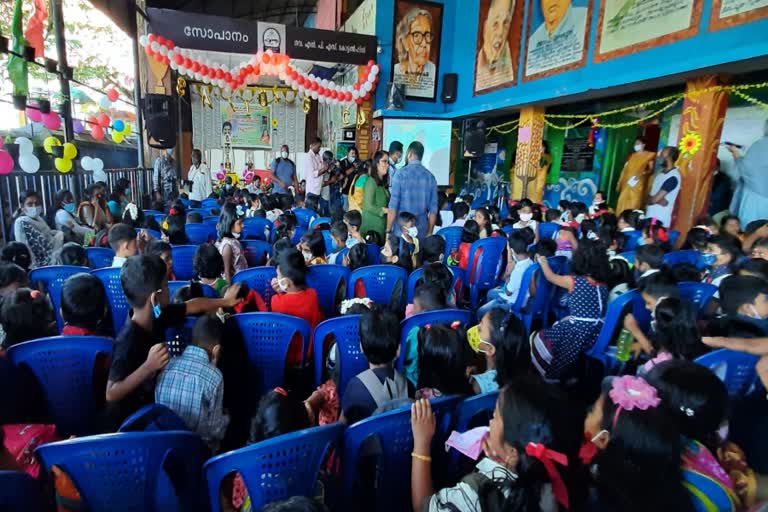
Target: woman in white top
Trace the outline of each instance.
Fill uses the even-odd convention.
[[[192,164],[188,173],[188,180],[192,182],[190,196],[189,194],[190,206],[195,207],[200,207],[200,203],[211,195],[213,191],[210,172],[206,164],[202,162],[202,155],[200,149],[193,149],[191,154]]]
[[[43,218],[42,201],[37,192],[33,190],[26,190],[21,193],[19,200],[19,208],[15,214],[14,233],[16,241],[23,243],[29,247],[32,258],[31,268],[36,268],[52,264],[54,253],[63,246],[63,233],[50,228]]]
[[[74,200],[73,194],[68,189],[62,189],[57,192],[54,197],[54,205],[58,208],[55,214],[54,221],[56,229],[65,233],[70,232],[74,234],[74,238],[81,244],[88,238],[94,234],[94,230],[83,224],[75,214],[77,204]]]

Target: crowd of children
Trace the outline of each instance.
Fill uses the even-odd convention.
[[[66,241],[45,223],[35,192],[21,195],[16,239],[0,251],[0,321],[4,351],[21,342],[58,334],[52,303],[44,289],[29,281],[28,270],[50,264],[89,265],[82,243],[111,246],[131,315],[118,332],[112,333],[105,289],[97,276],[79,272],[64,282],[59,303],[64,335],[114,335],[114,346],[106,375],[103,423],[93,430],[112,433],[133,412],[152,402],[165,405],[205,441],[214,454],[307,427],[341,421],[348,424],[411,403],[413,442],[411,493],[414,510],[548,510],[692,510],[700,475],[721,488],[731,501],[712,510],[745,510],[765,495],[747,461],[760,471],[768,471],[765,453],[741,452],[728,436],[729,398],[720,378],[694,360],[717,346],[758,355],[757,374],[768,386],[768,220],[750,223],[742,232],[737,217],[703,218],[677,242],[670,228],[638,211],[611,212],[599,191],[592,205],[565,202],[549,209],[525,199],[505,205],[502,213],[494,205],[472,209],[473,198],[445,195],[436,234],[418,233],[412,213],[398,213],[399,235],[381,240],[377,232],[362,233],[360,211],[334,212],[329,221],[310,228],[300,213],[317,206],[288,194],[266,195],[228,189],[217,206],[216,238],[198,246],[193,259],[194,280],[171,298],[167,282],[175,280],[172,246],[187,243],[186,226],[204,221],[180,200],[171,205],[158,226],[123,194],[101,212],[99,192],[89,204],[109,228],[101,236],[93,223],[69,226],[73,234],[89,233],[89,242]],[[355,299],[339,305],[338,314],[358,314],[360,347],[369,367],[338,390],[338,349],[326,343],[322,386],[313,390],[307,383],[301,340],[293,340],[286,355],[286,384],[258,398],[247,389],[245,345],[232,314],[269,310],[305,319],[313,329],[325,318],[316,290],[307,285],[310,266],[329,263],[356,269],[372,264],[371,245],[379,246],[381,263],[424,271],[407,306],[393,296],[390,304],[372,304],[362,282],[352,283]],[[485,456],[473,472],[453,487],[438,489],[433,484],[431,461],[436,422],[429,400],[444,395],[471,395],[499,391],[488,433],[480,439]],[[625,312],[619,324],[634,340],[629,360],[595,371],[587,355],[604,329],[609,302],[637,288],[651,322],[645,321],[639,311]],[[268,265],[276,267],[269,307],[258,291],[232,281],[237,272],[248,269],[247,240],[272,233],[253,233],[245,228],[248,216],[273,220],[275,228]],[[455,273],[469,277],[476,259],[471,244],[490,236],[506,239],[504,254],[498,263],[498,284],[473,305]],[[477,321],[426,324],[401,335],[401,320],[412,315],[447,308],[473,309]],[[197,316],[188,346],[174,358],[165,342],[165,329],[183,325],[188,316]],[[711,302],[697,306],[682,298],[678,282],[697,281],[718,287]],[[535,320],[529,332],[519,317],[540,293],[550,293],[550,321]],[[222,490],[222,500],[232,509],[248,510],[248,491],[237,475]],[[699,252],[701,264],[665,265],[665,256],[677,246]],[[460,244],[448,251],[440,230],[455,227],[462,229]],[[273,510],[312,510],[315,505],[294,498],[293,505],[275,505]],[[72,213],[73,198],[61,193],[62,211]],[[763,403],[749,410],[758,419],[768,415]],[[216,298],[203,297],[202,285],[213,287]],[[70,221],[56,214],[57,226]],[[402,349],[403,368],[395,368]]]

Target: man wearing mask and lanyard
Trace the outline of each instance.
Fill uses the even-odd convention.
[[[191,156],[192,164],[188,173],[188,179],[191,183],[191,191],[189,196],[190,202],[190,207],[195,208],[199,208],[202,201],[210,196],[213,192],[210,172],[206,164],[202,162],[202,155],[200,149],[193,149]]]
[[[289,149],[287,145],[282,145],[279,157],[274,159],[270,167],[273,186],[273,193],[288,194],[289,192],[288,187],[293,186],[295,191],[298,187],[295,164],[289,157]]]
[[[389,149],[389,178],[390,188],[397,170],[396,166],[400,161],[402,157],[403,151],[403,146],[402,142],[395,140],[390,144]]]
[[[344,177],[344,178],[341,184],[342,204],[344,212],[349,210],[349,196],[350,190],[353,186],[358,176],[358,172],[360,168],[360,163],[357,158],[358,154],[357,148],[354,146],[349,147],[347,156],[339,161],[339,165]]]

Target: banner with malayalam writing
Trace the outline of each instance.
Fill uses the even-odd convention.
[[[697,33],[702,10],[703,0],[603,0],[601,4],[594,61],[597,62],[689,37]]]
[[[713,0],[709,25],[709,30],[717,30],[744,23],[750,22],[762,18],[768,17],[768,0]]]

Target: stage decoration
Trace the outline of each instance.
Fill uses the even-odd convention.
[[[0,175],[4,175],[10,173],[14,166],[14,162],[9,152],[4,149],[2,140],[0,138]]]
[[[688,156],[692,156],[696,154],[701,147],[702,143],[702,138],[700,134],[696,132],[688,132],[680,139],[679,148],[680,152]]]
[[[272,124],[273,129],[277,129],[279,125],[279,122],[277,118],[273,118],[271,122]]]
[[[73,129],[74,133],[79,134],[83,133],[85,130],[85,126],[84,126],[82,121],[78,119],[74,119],[73,122]]]
[[[309,113],[309,112],[311,108],[311,100],[308,96],[304,96],[302,109],[305,114]]]
[[[24,172],[31,174],[38,172],[40,165],[39,160],[34,153],[34,149],[31,140],[25,137],[19,137],[15,139],[15,143],[19,146],[19,151],[18,164]]]
[[[379,79],[380,67],[371,59],[357,82],[350,86],[342,86],[326,79],[321,79],[292,66],[289,55],[274,52],[270,50],[257,52],[247,62],[231,68],[207,59],[199,59],[193,51],[177,47],[173,41],[162,36],[151,33],[140,37],[139,41],[148,56],[158,62],[166,64],[188,79],[218,86],[222,89],[230,92],[242,89],[249,83],[255,82],[261,75],[278,77],[293,89],[322,103],[341,105],[361,104],[364,100],[369,99]]]
[[[184,77],[180,76],[177,79],[176,90],[177,94],[181,97],[183,97],[186,95],[186,91],[187,83]]]
[[[63,145],[63,157],[67,159],[72,160],[77,157],[77,147],[72,143],[68,142]]]
[[[53,136],[50,136],[43,140],[43,146],[45,151],[49,154],[53,154],[54,150],[53,151],[54,146],[60,146],[62,145],[61,141],[57,138]]]
[[[58,113],[54,112],[47,113],[42,113],[42,122],[44,126],[50,130],[59,130],[61,127],[61,119]]]
[[[31,121],[40,123],[43,119],[43,115],[37,103],[35,102],[26,107],[26,112],[27,118]]]
[[[64,158],[55,158],[54,164],[57,171],[64,173],[69,172],[72,168],[72,160]]]
[[[110,101],[115,102],[119,99],[119,93],[116,89],[112,88],[107,90],[106,94]]]

